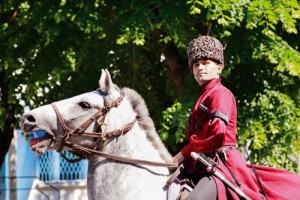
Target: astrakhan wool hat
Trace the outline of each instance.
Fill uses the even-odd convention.
[[[187,47],[188,62],[190,69],[194,63],[199,60],[203,58],[212,60],[218,63],[224,64],[223,50],[223,46],[220,41],[212,37],[208,36],[201,36],[197,38],[192,40],[189,44],[188,49]]]

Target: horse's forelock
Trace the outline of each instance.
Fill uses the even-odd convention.
[[[148,109],[144,100],[135,90],[128,88],[122,88],[122,90],[130,102],[133,109],[137,114],[137,119],[140,127],[146,132],[147,136],[147,138],[151,141],[153,145],[159,152],[159,153],[163,159],[167,162],[171,162],[172,158],[168,151],[160,139],[156,131],[154,123],[149,114],[149,113]]]

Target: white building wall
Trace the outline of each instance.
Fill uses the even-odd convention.
[[[33,184],[33,188],[34,188],[30,193],[28,199],[29,200],[37,200],[35,199],[44,200],[68,200],[72,199],[77,200],[87,200],[86,180],[66,181],[50,181],[46,183],[39,180],[35,180]],[[48,186],[51,185],[51,187]]]

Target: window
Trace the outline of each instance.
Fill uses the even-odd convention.
[[[54,180],[69,180],[86,179],[87,175],[87,161],[85,160],[75,163],[69,163],[62,158],[57,152],[53,151],[49,151],[39,158],[39,177],[40,179],[45,181]],[[69,159],[73,159],[77,157],[76,156],[67,151],[63,151],[63,152]]]

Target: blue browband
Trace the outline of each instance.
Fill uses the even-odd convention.
[[[101,90],[99,87],[96,91],[102,96],[107,96],[108,94],[108,92],[104,90]]]

